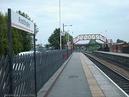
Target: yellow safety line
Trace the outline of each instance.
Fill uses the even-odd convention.
[[[104,93],[103,92],[99,86],[91,71],[88,65],[91,65],[89,64],[88,64],[84,61],[86,60],[85,55],[81,54],[80,53],[80,58],[82,65],[84,71],[89,85],[89,87],[91,91],[92,96],[95,97],[105,97]]]

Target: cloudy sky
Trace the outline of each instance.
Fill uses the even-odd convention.
[[[122,39],[129,42],[129,0],[61,0],[61,17],[62,23],[69,25],[72,25],[72,27],[65,27],[65,30],[69,30],[71,34],[75,37],[80,34],[98,33],[102,34],[107,37],[113,39],[114,42],[117,38]],[[37,35],[38,43],[46,44],[48,38],[52,33],[54,29],[59,27],[59,23],[58,12],[59,12],[58,8],[58,4],[59,0],[0,0],[0,11],[5,12],[6,12],[8,7],[15,11],[20,10],[28,14],[37,24],[39,28],[39,31]]]

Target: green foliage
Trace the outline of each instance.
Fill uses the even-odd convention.
[[[32,36],[31,34],[21,30],[14,28],[12,28],[13,40],[13,53],[16,54],[23,51],[27,51],[31,49],[32,47]],[[7,14],[3,15],[5,14],[0,13],[0,55],[7,55],[8,47],[8,43],[7,30],[8,32],[7,23]],[[31,20],[29,16],[27,14],[23,13],[20,11],[18,11],[18,13],[27,18],[30,20]]]
[[[96,40],[90,40],[87,46],[87,51],[92,52],[96,51],[97,50],[101,47],[101,44],[97,43]]]
[[[58,28],[59,29],[55,29],[51,36],[49,37],[48,42],[50,43],[49,47],[51,47],[55,49],[59,49],[60,47],[60,29]],[[72,36],[71,35],[67,33],[67,34],[64,35],[66,36],[62,36],[62,48],[64,49],[65,48],[67,43],[68,37],[69,35],[69,40],[70,42],[72,40]]]
[[[51,47],[50,44],[45,44],[45,47],[47,50]]]
[[[119,43],[126,43],[126,41],[118,39],[117,40],[116,42]]]
[[[1,13],[0,14],[0,55],[3,54],[7,54],[7,46],[8,48],[7,43],[7,24],[6,20],[7,22],[7,17],[5,16]]]
[[[56,49],[59,49],[60,45],[60,29],[55,29],[53,34],[49,37],[48,41],[50,44],[50,46]]]

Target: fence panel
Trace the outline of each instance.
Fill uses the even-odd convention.
[[[14,57],[13,62],[13,74],[12,72],[13,84],[12,82],[13,86],[12,84],[13,88],[13,95],[34,95],[34,68],[33,55],[20,55],[22,56],[18,56]]]
[[[34,82],[34,58],[33,54],[29,54],[27,55],[22,55],[18,56],[18,55],[13,58],[13,66],[12,75],[9,74],[9,68],[8,57],[1,57],[0,60],[0,97],[4,97],[5,95],[9,95],[10,84],[12,84],[13,94],[10,94],[19,97],[23,97],[25,96],[30,97],[34,97],[35,94],[34,89],[35,89]],[[36,55],[36,69],[37,79],[36,77],[37,83],[37,93],[40,89],[49,79],[57,70],[64,62],[68,57],[69,55],[70,57],[71,51],[69,50],[55,50],[57,51],[53,51],[38,53]],[[12,76],[12,83],[9,83],[9,76]],[[7,96],[5,97],[11,97],[14,97],[12,96]]]
[[[64,62],[67,58],[67,53],[68,55],[69,57],[71,53],[70,49],[69,51],[68,49],[68,53],[67,50],[62,50],[64,51],[58,51],[48,52],[40,54],[37,54],[36,58],[37,56],[37,82],[38,80],[37,85],[37,90],[39,91],[40,89],[49,79],[57,70]]]
[[[8,57],[7,56],[5,57],[1,57],[0,60],[0,97],[4,97],[4,94],[7,94],[9,91],[9,87],[10,89],[9,84],[9,70]]]

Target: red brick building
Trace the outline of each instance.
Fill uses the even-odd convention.
[[[113,43],[110,50],[113,52],[115,52],[124,53],[129,52],[129,44],[124,42],[122,43]]]

